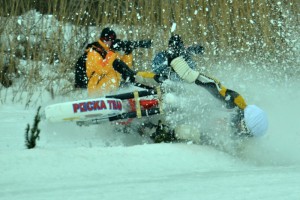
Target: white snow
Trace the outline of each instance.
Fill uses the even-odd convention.
[[[175,32],[177,24],[173,22],[172,25],[171,29],[171,33]]]
[[[0,200],[15,199],[140,199],[220,199],[227,200],[232,199],[297,200],[300,196],[300,159],[299,155],[300,131],[298,117],[299,107],[298,102],[300,93],[296,93],[299,82],[295,81],[290,87],[281,86],[272,92],[268,86],[264,89],[257,91],[258,82],[248,87],[249,95],[254,91],[261,97],[259,102],[266,110],[269,116],[270,128],[266,137],[245,143],[244,151],[237,155],[232,155],[210,146],[203,146],[190,143],[158,144],[153,144],[137,135],[117,132],[110,124],[97,125],[88,127],[79,127],[71,123],[62,123],[52,124],[42,121],[40,125],[41,131],[40,139],[37,143],[37,148],[29,150],[25,148],[24,143],[25,128],[28,122],[31,126],[37,109],[32,107],[25,109],[23,105],[8,103],[1,105],[0,114],[1,137],[0,144],[0,169],[1,173],[0,184]],[[171,103],[175,97],[171,95]]]

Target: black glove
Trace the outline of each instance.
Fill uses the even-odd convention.
[[[166,79],[167,81],[168,77],[164,75],[160,74],[156,74],[154,77],[154,80],[158,83],[163,83]]]

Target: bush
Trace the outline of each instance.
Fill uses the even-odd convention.
[[[33,126],[30,130],[30,126],[31,125],[27,124],[25,135],[25,143],[27,148],[30,149],[34,148],[36,145],[36,140],[39,139],[40,129],[38,127],[39,121],[40,123],[41,118],[39,113],[41,106],[39,106],[35,117],[34,120]]]

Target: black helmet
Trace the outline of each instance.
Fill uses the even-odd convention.
[[[180,36],[176,34],[177,35],[173,35],[169,40],[168,50],[167,51],[169,55],[173,58],[177,57],[183,54],[185,50],[184,47],[183,41],[182,41]]]
[[[111,28],[107,27],[108,28],[104,28],[101,33],[100,38],[102,41],[113,41],[117,38],[116,34]]]
[[[174,49],[180,49],[184,47],[183,41],[182,40],[180,36],[181,35],[176,34],[172,36],[171,37],[169,40],[169,47],[173,48]]]

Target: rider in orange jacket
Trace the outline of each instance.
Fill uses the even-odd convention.
[[[118,59],[122,60],[126,65],[132,68],[132,59],[133,61],[132,51],[127,52],[122,56],[118,53],[111,49],[112,45],[117,37],[115,32],[110,28],[103,28],[102,32],[98,41],[90,45],[90,48],[87,48],[86,53],[87,51],[86,66],[86,73],[88,81],[87,87],[89,96],[100,96],[103,94],[108,93],[115,90],[119,88],[121,81],[121,75],[113,69],[113,62]]]

